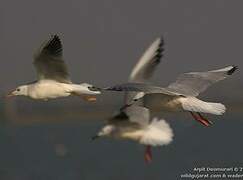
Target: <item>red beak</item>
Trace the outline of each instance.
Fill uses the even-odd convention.
[[[5,97],[8,98],[15,96],[14,95],[12,90],[10,93],[9,91],[8,95],[7,93]]]

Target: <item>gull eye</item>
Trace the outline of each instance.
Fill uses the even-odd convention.
[[[100,91],[101,89],[97,87],[92,86],[87,88],[91,91]]]
[[[17,90],[16,88],[16,91],[20,91],[19,87]]]

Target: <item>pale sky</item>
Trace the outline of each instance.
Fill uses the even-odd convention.
[[[165,39],[165,55],[155,75],[155,85],[165,85],[174,80],[182,72],[211,70],[233,64],[239,66],[240,70],[231,78],[219,84],[210,90],[213,95],[220,90],[222,96],[228,98],[230,90],[234,90],[233,96],[237,99],[241,95],[243,74],[241,70],[243,64],[242,41],[243,43],[242,1],[207,0],[203,1],[186,0],[182,1],[165,0],[141,1],[122,1],[104,0],[94,1],[86,0],[54,1],[44,0],[40,1],[32,0],[15,1],[11,0],[3,0],[0,4],[0,19],[1,27],[0,31],[1,73],[1,91],[5,91],[23,83],[35,80],[35,73],[32,63],[32,56],[36,48],[51,34],[60,34],[64,47],[64,56],[69,68],[73,81],[78,82],[88,82],[100,86],[105,86],[126,81],[128,75],[134,65],[143,52],[156,37],[163,35]]]

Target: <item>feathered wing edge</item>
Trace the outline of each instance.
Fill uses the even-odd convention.
[[[144,130],[144,135],[141,137],[140,142],[141,144],[154,146],[158,146],[167,145],[172,142],[174,134],[173,135],[173,131],[169,124],[163,119],[159,119],[155,117],[156,118],[153,118],[149,125]]]
[[[167,88],[169,90],[188,96],[197,96],[201,93],[203,92],[212,85],[232,75],[238,68],[237,66],[229,66],[224,68],[203,72],[192,72],[186,73],[179,75],[179,76],[176,81],[170,84]]]
[[[35,51],[34,55],[34,59],[35,59],[44,54],[47,54],[51,56],[61,57],[63,53],[63,49],[61,40],[59,36],[55,34],[53,35],[51,35],[49,39],[44,41],[36,51]]]
[[[164,47],[164,41],[162,37],[156,39],[155,40],[146,50],[132,70],[128,80],[130,82],[141,82],[145,83],[146,82],[153,76],[154,72],[159,64],[160,64],[161,58],[163,57]],[[131,99],[138,93],[134,92],[125,92],[124,100],[126,104],[133,100]]]
[[[44,42],[40,47],[34,54],[34,61],[33,63],[36,69],[37,73],[38,79],[50,79],[55,80],[59,82],[66,83],[71,83],[71,82],[67,66],[64,61],[62,56],[63,52],[62,43],[60,37],[57,35],[52,35],[49,39],[49,40]]]
[[[134,67],[129,77],[129,81],[132,82],[144,82],[148,80],[153,74],[156,68],[160,62],[161,61],[161,57],[163,57],[164,47],[164,41],[162,37],[156,39],[155,40],[146,50],[142,56]]]

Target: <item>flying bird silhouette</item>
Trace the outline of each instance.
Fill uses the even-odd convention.
[[[201,113],[207,113],[217,115],[221,115],[225,112],[226,108],[223,104],[219,103],[210,102],[206,102],[199,99],[197,97],[200,93],[206,90],[209,86],[230,76],[237,70],[237,66],[229,66],[224,68],[205,72],[193,72],[181,74],[175,82],[164,88],[158,87],[143,83],[126,83],[106,88],[106,90],[117,91],[136,92],[136,96],[128,103],[124,106],[130,106],[130,105],[139,103],[146,107],[155,111],[185,111],[190,113],[194,119],[206,126],[211,126],[212,122],[205,118]]]
[[[43,43],[43,44],[34,55],[34,65],[36,69],[37,73],[37,81],[28,84],[22,85],[18,87],[7,95],[7,97],[16,96],[26,96],[35,99],[45,100],[68,96],[73,95],[81,97],[85,100],[90,101],[95,101],[96,99],[95,95],[100,94],[100,89],[93,86],[87,83],[77,84],[72,83],[70,79],[67,67],[63,59],[63,51],[62,44],[60,39],[57,35],[53,35],[49,40]]]
[[[107,122],[101,129],[92,139],[95,139],[99,137],[109,137],[121,139],[127,139],[135,141],[146,146],[145,151],[144,157],[146,162],[148,163],[152,161],[152,155],[151,146],[160,146],[169,144],[173,138],[173,132],[171,128],[167,122],[163,119],[159,119],[155,117],[151,117],[149,110],[147,108],[134,105],[128,107],[124,106],[111,118]],[[150,79],[153,74],[163,55],[163,48],[164,42],[162,38],[157,38],[145,52],[139,60],[133,69],[129,78],[129,82],[146,82]],[[138,92],[125,92],[125,100],[124,104],[130,102],[133,98],[137,96]]]

